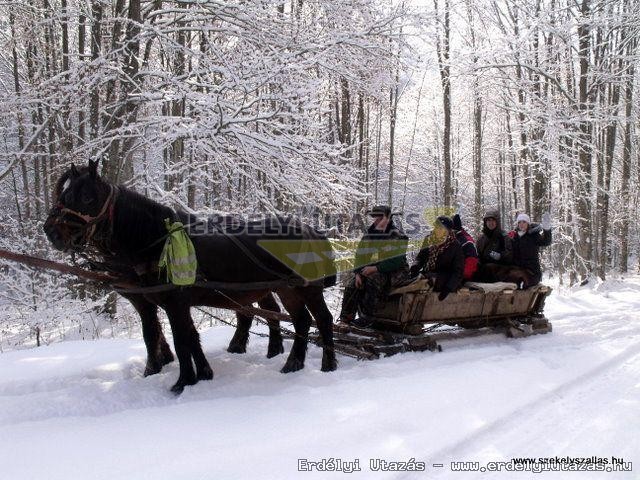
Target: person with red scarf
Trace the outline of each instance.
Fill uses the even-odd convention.
[[[464,281],[471,281],[477,272],[478,268],[479,259],[475,241],[471,235],[463,228],[459,214],[455,214],[452,218],[453,229],[456,237],[462,248],[465,259],[464,262],[464,273],[463,275]]]
[[[435,228],[430,237],[425,238],[422,247],[410,269],[411,276],[415,277],[420,273],[428,279],[435,292],[439,292],[438,300],[443,301],[450,293],[455,292],[462,286],[465,262],[462,247],[457,239],[452,220],[446,216],[439,216],[435,225]]]

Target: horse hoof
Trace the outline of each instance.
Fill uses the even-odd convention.
[[[170,389],[174,394],[179,395],[184,391],[185,386],[190,385],[195,385],[198,381],[195,375],[191,374],[189,376],[193,375],[193,377],[186,380],[182,377],[180,377],[175,385]]]
[[[183,393],[185,385],[183,383],[179,382],[177,383],[171,387],[170,391],[177,396]]]
[[[241,354],[245,354],[246,352],[246,346],[237,344],[229,344],[227,351],[230,353]]]
[[[214,377],[214,373],[210,366],[208,366],[198,371],[197,375],[197,379],[200,380],[212,380]]]
[[[267,356],[267,358],[272,358],[280,354],[284,353],[284,348],[282,344],[278,345],[269,345]]]
[[[162,366],[161,366],[156,363],[147,363],[143,376],[146,377],[160,373]]]
[[[334,358],[325,358],[323,357],[321,369],[321,371],[326,372],[335,371],[337,368],[337,360]]]
[[[293,359],[289,358],[285,364],[280,371],[282,372],[280,373],[289,373],[294,372],[300,370],[304,368],[304,362],[297,359]]]

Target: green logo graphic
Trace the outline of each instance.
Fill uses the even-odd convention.
[[[313,281],[367,265],[377,263],[398,256],[403,256],[409,251],[416,251],[420,249],[422,241],[410,241],[398,239],[361,241],[353,240],[275,240],[259,240],[257,244],[278,260],[307,281]]]

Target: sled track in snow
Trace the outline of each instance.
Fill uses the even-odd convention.
[[[560,397],[579,389],[583,386],[594,382],[600,377],[632,358],[640,354],[640,343],[627,348],[601,364],[582,374],[576,378],[564,383],[541,395],[514,410],[509,412],[490,423],[480,428],[463,439],[425,456],[436,461],[442,461],[446,459],[450,459],[453,452],[460,456],[460,451],[466,451],[488,436],[493,434],[520,421],[523,415],[530,416],[541,410]],[[401,478],[411,478],[411,475],[398,477]],[[444,474],[449,472],[443,471],[437,473]]]

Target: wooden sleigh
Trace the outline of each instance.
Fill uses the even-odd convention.
[[[514,283],[467,283],[458,292],[448,295],[444,301],[438,301],[438,292],[434,292],[425,280],[418,280],[407,286],[394,290],[387,299],[379,304],[373,315],[358,314],[372,324],[368,329],[349,326],[335,326],[335,341],[339,349],[345,347],[360,352],[361,358],[371,359],[409,351],[442,351],[441,341],[499,333],[515,338],[547,333],[553,328],[543,313],[545,301],[553,289],[544,285],[539,285],[520,291]]]

